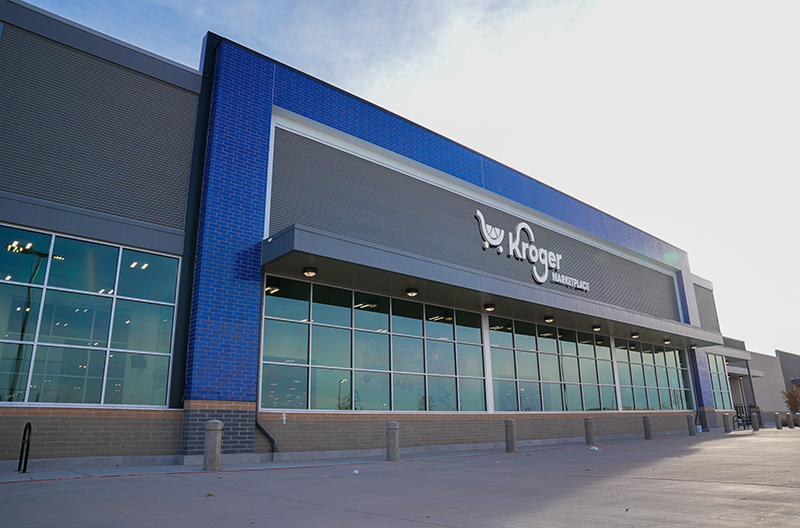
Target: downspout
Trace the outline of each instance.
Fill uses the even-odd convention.
[[[256,426],[270,441],[272,445],[272,452],[275,453],[279,452],[278,448],[277,441],[258,419],[258,410],[256,413],[256,418],[255,422]]]

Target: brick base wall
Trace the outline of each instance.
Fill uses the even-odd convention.
[[[181,441],[181,451],[183,455],[202,455],[204,450],[205,434],[205,423],[210,420],[219,420],[223,422],[222,439],[222,454],[230,454],[253,453],[255,433],[256,402],[221,401],[203,400],[186,400],[184,404],[183,417],[183,427]]]
[[[83,409],[51,407],[26,407],[0,408],[0,460],[18,459],[24,425],[31,421],[32,427],[30,459],[54,458],[155,455],[180,455],[180,439],[182,423],[182,410]]]
[[[653,432],[687,431],[686,412],[668,413],[617,413],[565,414],[527,414],[515,413],[486,415],[470,414],[402,414],[286,413],[286,423],[283,422],[282,413],[262,412],[259,416],[260,421],[276,439],[281,452],[361,450],[385,448],[387,420],[399,421],[401,448],[446,445],[482,444],[505,441],[505,419],[515,419],[517,441],[575,438],[584,436],[584,417],[593,417],[596,436],[636,434],[643,434],[643,415],[651,416]],[[271,452],[271,443],[259,432],[255,439],[255,453]]]

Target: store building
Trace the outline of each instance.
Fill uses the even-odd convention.
[[[491,446],[503,441],[505,418],[516,419],[519,444],[580,439],[585,416],[594,416],[599,438],[639,435],[643,415],[650,415],[657,434],[686,433],[686,414],[693,413],[704,430],[718,428],[717,413],[733,409],[725,360],[742,356],[720,334],[711,283],[692,274],[686,252],[500,163],[319,80],[211,33],[205,38],[201,72],[185,68],[16,1],[0,0],[0,243],[0,391],[0,460],[16,458],[22,425],[29,420],[34,428],[33,458],[148,457],[153,460],[196,462],[202,452],[205,420],[224,421],[223,450],[229,461],[376,453],[383,447],[386,420],[399,421],[403,449],[430,450]]]

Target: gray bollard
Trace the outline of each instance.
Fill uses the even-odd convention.
[[[780,413],[776,412],[774,415],[775,419],[776,429],[781,430],[782,430],[782,426],[781,417]]]
[[[688,430],[690,436],[695,436],[697,435],[697,431],[695,426],[694,423],[695,420],[693,415],[691,414],[690,414],[686,416],[687,420],[687,424]]]
[[[210,420],[206,422],[205,433],[204,459],[203,468],[206,471],[216,471],[221,469],[221,455],[222,433],[223,422],[216,420]]]
[[[515,428],[515,419],[505,419],[505,428],[506,450],[508,452],[513,452],[517,451],[517,444]]]
[[[750,414],[751,420],[752,430],[754,431],[758,431],[759,429],[759,425],[758,414],[754,412]]]
[[[723,416],[723,421],[724,429],[725,433],[730,433],[733,429],[732,425],[732,421],[731,417],[729,413],[724,413]]]
[[[653,439],[653,434],[651,417],[646,415],[647,416],[643,416],[643,422],[645,438],[647,440]]]
[[[794,422],[792,413],[788,412],[790,413],[786,413],[787,424],[789,428],[794,429]]]
[[[596,441],[594,429],[593,424],[593,418],[589,417],[584,418],[585,435],[586,441],[586,445],[596,445]]]
[[[396,421],[386,421],[386,461],[400,461],[399,431],[399,423]]]

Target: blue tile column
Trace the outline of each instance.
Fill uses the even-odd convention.
[[[217,48],[203,178],[188,349],[183,445],[185,454],[195,454],[201,428],[195,427],[198,418],[223,420],[223,402],[242,402],[238,407],[248,409],[250,427],[240,427],[247,417],[237,415],[235,432],[223,436],[223,452],[233,453],[252,452],[255,427],[259,348],[261,272],[260,253],[265,211],[274,64],[223,41]],[[200,406],[200,402],[217,403]]]
[[[705,432],[717,427],[717,422],[707,355],[700,349],[688,350],[693,375],[694,387],[694,391],[700,423]]]

